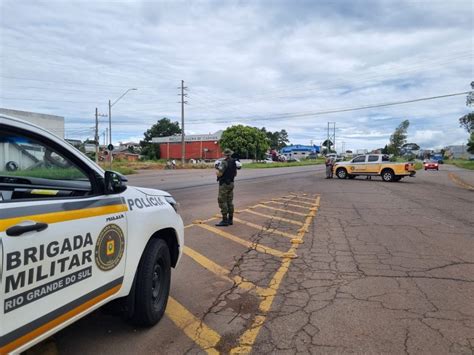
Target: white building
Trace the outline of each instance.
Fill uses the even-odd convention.
[[[0,114],[4,114],[9,116],[27,121],[37,125],[45,129],[62,138],[64,138],[65,134],[65,128],[64,117],[60,116],[31,112],[15,110],[11,109],[0,108]]]

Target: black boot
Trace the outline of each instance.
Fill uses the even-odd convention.
[[[230,225],[228,223],[228,219],[226,215],[223,215],[222,218],[222,220],[218,223],[215,224],[215,226],[222,227]]]
[[[233,225],[233,214],[231,213],[229,213],[228,218],[228,225]]]

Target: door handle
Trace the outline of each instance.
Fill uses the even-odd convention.
[[[7,229],[6,232],[7,235],[12,237],[16,237],[21,235],[27,232],[34,231],[35,231],[39,232],[45,230],[48,226],[48,224],[44,223],[33,223],[35,224],[25,225],[19,225],[13,226]]]

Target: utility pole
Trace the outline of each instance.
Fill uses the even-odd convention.
[[[180,100],[181,106],[181,127],[182,131],[181,138],[182,149],[181,160],[182,166],[184,166],[185,160],[185,140],[184,119],[184,105],[188,103],[189,102],[185,101],[185,97],[187,97],[187,94],[185,94],[185,90],[188,88],[184,86],[184,80],[181,80],[181,88],[180,86],[181,91],[180,96],[181,94],[181,102]]]
[[[333,145],[335,151],[336,143],[335,144],[336,135],[336,122],[328,122],[327,131],[327,137],[326,146],[327,150],[326,154],[329,154],[330,146],[331,148],[331,142]]]
[[[112,104],[111,106],[111,101],[110,98],[108,104],[109,114],[108,112],[109,120],[109,132],[108,130],[109,136],[109,145],[113,144],[112,143],[112,139],[111,122],[111,110]],[[112,169],[112,150],[108,148],[107,148],[109,151],[109,155],[110,169]]]
[[[98,125],[98,109],[96,106],[95,111],[95,160],[96,164],[98,163],[99,159],[98,160],[99,150],[99,144]]]
[[[95,113],[95,133],[94,137],[95,145],[95,162],[98,163],[99,155],[99,135],[98,130],[99,124],[98,117],[107,117],[107,115],[103,115],[98,113],[98,109],[96,106]]]

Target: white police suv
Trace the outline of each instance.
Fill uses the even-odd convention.
[[[171,268],[176,266],[182,253],[184,229],[175,200],[165,191],[126,186],[126,179],[116,172],[104,171],[83,154],[58,137],[39,127],[8,116],[0,115],[0,353],[20,352],[51,335],[97,308],[111,301],[133,322],[147,326],[155,325],[164,314],[170,289]]]

